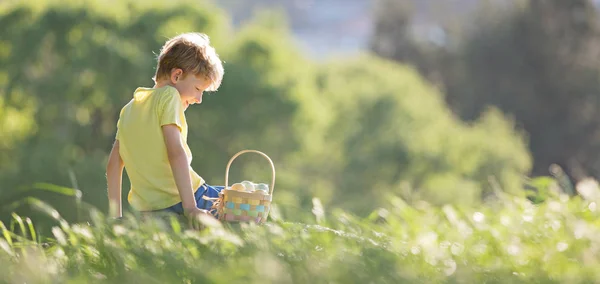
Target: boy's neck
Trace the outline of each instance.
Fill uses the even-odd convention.
[[[164,87],[168,85],[173,86],[173,84],[168,80],[163,80],[165,79],[161,80],[160,80],[156,82],[153,88],[160,88]]]

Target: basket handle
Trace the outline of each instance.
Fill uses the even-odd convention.
[[[270,164],[272,171],[272,178],[269,195],[270,194],[271,196],[274,190],[275,182],[275,176],[276,174],[274,165],[271,159],[267,155],[262,152],[254,150],[242,150],[234,155],[229,161],[226,168],[225,179],[225,188],[229,188],[228,184],[229,174],[229,170],[232,163],[237,157],[245,153],[250,153],[250,152],[259,154],[265,158],[266,159],[267,159]]]

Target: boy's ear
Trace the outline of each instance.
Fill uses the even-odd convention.
[[[173,84],[175,84],[179,79],[183,79],[181,78],[183,74],[183,70],[179,68],[174,68],[171,70],[171,74],[170,79]]]

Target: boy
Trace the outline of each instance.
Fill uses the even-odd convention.
[[[192,218],[207,213],[211,203],[202,199],[202,196],[216,197],[222,188],[209,186],[191,167],[192,154],[187,144],[187,124],[184,112],[189,105],[202,103],[203,91],[216,91],[221,83],[224,71],[220,60],[206,35],[197,33],[186,33],[168,40],[159,53],[156,73],[153,79],[155,83],[153,88],[136,88],[131,101],[122,108],[117,125],[116,138],[109,157],[106,169],[110,215],[114,217],[122,217],[121,189],[123,168],[127,171],[131,184],[128,200],[133,208],[139,211],[167,211],[185,215]]]

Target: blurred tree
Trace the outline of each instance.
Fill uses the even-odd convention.
[[[465,72],[457,72],[461,66],[456,54],[458,50],[458,39],[463,31],[452,16],[446,15],[446,19],[440,23],[425,25],[418,32],[415,28],[414,17],[417,12],[416,1],[377,0],[374,10],[374,31],[370,41],[370,49],[379,56],[412,65],[426,78],[437,87],[443,90],[452,86],[451,84],[458,80],[449,80],[450,76],[459,76]],[[427,5],[432,10],[447,8],[442,5],[443,1],[431,1],[436,3],[420,4]],[[456,5],[453,1],[450,5]]]
[[[319,167],[306,167],[303,176],[315,176],[322,181],[314,186],[314,194],[330,202],[359,210],[369,208],[368,203],[386,204],[387,193],[398,194],[410,199],[424,199],[437,204],[454,203],[473,205],[492,192],[490,177],[502,189],[519,195],[523,175],[529,170],[530,161],[523,141],[514,133],[511,123],[505,120],[499,112],[491,110],[479,121],[473,125],[466,125],[452,115],[438,92],[426,83],[411,69],[369,56],[364,56],[355,60],[328,63],[318,74],[319,97],[315,99],[329,111],[323,114],[330,122],[318,132],[314,132],[310,138],[313,144],[322,145],[313,148],[314,154],[307,154]]]
[[[381,55],[415,65],[430,79],[440,85],[447,95],[446,100],[466,121],[478,118],[487,106],[492,105],[515,117],[519,126],[527,131],[534,160],[533,174],[546,175],[551,164],[555,163],[566,168],[569,174],[577,179],[590,175],[600,176],[600,166],[597,155],[600,120],[595,114],[600,104],[598,76],[600,54],[597,11],[590,0],[563,1],[515,1],[516,5],[502,6],[496,5],[482,6],[466,27],[467,35],[454,52],[448,53],[441,49],[432,54],[413,53],[417,58],[406,59],[383,52],[376,44],[384,39],[398,39],[397,35],[378,25],[373,49]],[[378,22],[394,21],[394,14],[398,18],[406,17],[404,12],[394,12],[392,4],[382,0]],[[422,64],[429,58],[446,58],[431,65]],[[406,40],[396,41],[395,48],[404,49]],[[406,29],[405,20],[394,24],[400,29]],[[432,72],[440,75],[432,79]]]
[[[482,26],[471,38],[465,49],[465,61],[469,69],[470,89],[466,98],[473,104],[463,111],[466,117],[474,117],[484,104],[493,104],[514,115],[530,135],[530,148],[535,159],[534,174],[546,174],[551,164],[555,163],[565,168],[570,175],[578,179],[590,174],[600,175],[598,148],[600,129],[600,120],[596,113],[599,107],[600,91],[599,77],[600,63],[600,47],[597,11],[591,1],[585,0],[570,1],[529,1],[529,5],[511,15],[500,22],[492,22]]]

